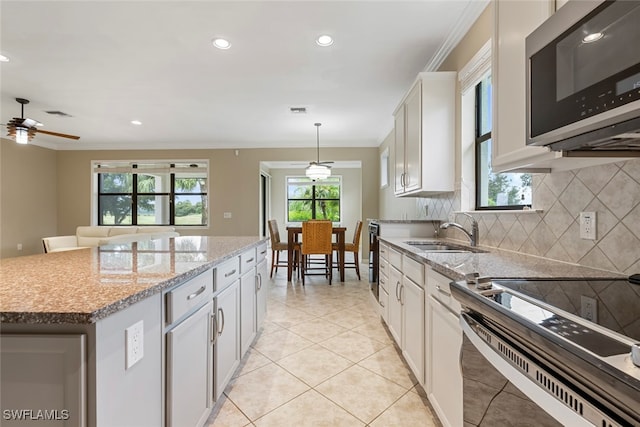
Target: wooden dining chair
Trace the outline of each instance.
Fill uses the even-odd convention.
[[[357,276],[359,280],[361,279],[360,272],[360,265],[359,250],[360,240],[362,228],[362,221],[358,220],[355,228],[352,242],[345,242],[344,253],[345,253],[344,268],[355,268]],[[353,262],[347,262],[346,257],[347,252],[353,253]],[[339,248],[337,243],[333,243],[333,249],[337,252]]]
[[[288,242],[282,242],[280,238],[277,221],[274,219],[268,221],[268,225],[270,236],[272,253],[272,257],[270,277],[273,277],[274,267],[277,274],[277,267],[288,267],[287,260],[281,262],[279,258],[280,256],[280,252],[288,250]]]
[[[302,257],[300,264],[300,273],[302,277],[302,284],[305,285],[305,275],[312,275],[307,272],[309,266],[307,262],[310,255],[324,255],[325,259],[325,267],[321,269],[325,272],[320,274],[328,278],[330,286],[332,279],[332,259],[333,247],[332,242],[333,226],[331,221],[320,221],[310,220],[302,223],[302,240],[300,248],[300,253]]]

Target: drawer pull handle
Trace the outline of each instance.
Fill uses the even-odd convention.
[[[218,329],[217,322],[217,316],[214,315],[216,314],[212,314],[211,317],[211,342],[214,346],[216,342],[218,334],[217,333],[217,327]]]
[[[195,292],[187,296],[187,300],[190,300],[196,297],[204,292],[206,288],[204,285]]]
[[[267,252],[267,250],[264,250],[260,252],[260,255],[265,255]]]
[[[436,285],[436,290],[441,293],[447,296],[447,297],[451,297],[451,293],[446,291],[438,285]]]
[[[253,257],[247,260],[246,259],[246,263],[250,263],[254,261],[254,258]]]
[[[225,325],[225,321],[224,310],[221,308],[219,308],[218,311],[222,318],[220,328],[218,332],[218,335],[222,335]]]
[[[226,273],[224,277],[226,278],[231,276],[235,274],[236,273],[236,269],[233,269],[233,270],[227,273]]]

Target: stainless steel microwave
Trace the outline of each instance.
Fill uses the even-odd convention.
[[[630,152],[637,156],[640,151],[640,0],[571,0],[526,38],[527,106],[527,145],[549,146],[554,151],[578,151],[595,155],[612,155]]]

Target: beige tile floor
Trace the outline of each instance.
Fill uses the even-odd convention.
[[[304,288],[299,282],[286,283],[286,270],[281,269],[269,283],[268,316],[261,331],[207,422],[207,427],[264,426],[370,426],[374,427],[399,426],[439,426],[432,412],[422,389],[402,359],[390,336],[371,306],[367,277],[358,282],[355,272],[347,270],[345,283],[335,281],[331,287],[322,277],[308,277]]]

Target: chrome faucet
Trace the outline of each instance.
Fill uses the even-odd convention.
[[[461,225],[457,223],[453,222],[446,222],[440,225],[440,229],[446,229],[450,227],[456,228],[460,230],[467,235],[470,241],[470,245],[474,247],[478,245],[478,237],[479,231],[478,224],[474,217],[466,213],[461,212],[461,214],[465,215],[471,219],[472,223],[472,228],[470,233]]]

